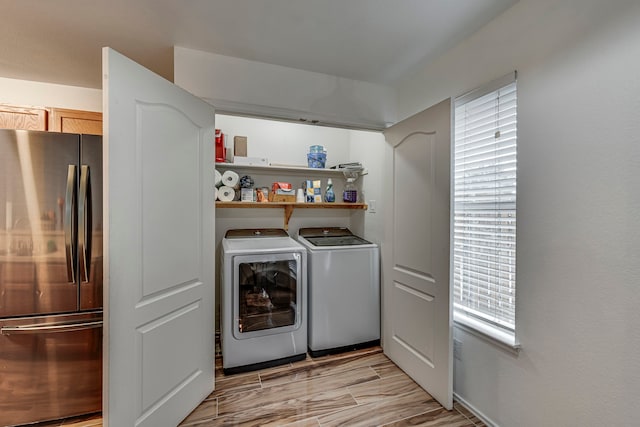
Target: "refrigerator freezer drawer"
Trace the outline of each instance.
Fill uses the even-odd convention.
[[[0,426],[30,423],[101,411],[102,370],[102,312],[90,313],[10,319],[0,319]]]

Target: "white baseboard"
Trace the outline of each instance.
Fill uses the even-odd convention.
[[[459,403],[467,409],[489,427],[499,427],[499,426],[479,410],[468,402],[463,398],[454,392],[453,394],[454,400]]]

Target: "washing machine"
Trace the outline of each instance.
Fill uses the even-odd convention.
[[[309,354],[313,357],[380,344],[380,275],[379,246],[354,235],[349,229],[340,227],[327,227],[325,228],[300,228],[298,240],[307,250],[308,285],[309,291],[308,340]]]
[[[221,346],[224,372],[228,374],[273,366],[305,358],[307,346],[307,272],[306,268],[307,250],[293,239],[282,229],[238,229],[227,231],[222,242],[221,287]]]

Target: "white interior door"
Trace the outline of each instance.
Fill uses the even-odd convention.
[[[389,179],[387,193],[391,195],[388,206],[383,249],[383,345],[385,354],[443,405],[448,409],[452,409],[452,324],[449,281],[450,265],[450,170],[451,100],[446,100],[393,126],[384,132],[388,147],[390,161],[388,173]]]
[[[212,391],[214,378],[214,230],[213,170],[214,112],[211,106],[111,49],[103,48],[104,155],[105,269],[105,353],[104,424],[110,426],[175,426]]]

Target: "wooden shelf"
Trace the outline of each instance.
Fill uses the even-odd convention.
[[[216,201],[216,208],[284,208],[284,229],[288,231],[288,224],[294,209],[350,209],[365,210],[368,208],[366,204],[362,203],[350,203],[340,202],[328,203],[324,202],[320,203],[307,203],[285,202],[241,202],[237,201],[231,202],[226,202]]]
[[[337,202],[329,203],[325,202],[319,203],[307,203],[285,202],[246,202],[236,201],[228,202],[216,201],[216,208],[285,208],[289,207],[294,208],[308,208],[312,209],[316,208],[329,209],[367,209],[367,205],[363,203],[355,203]]]

